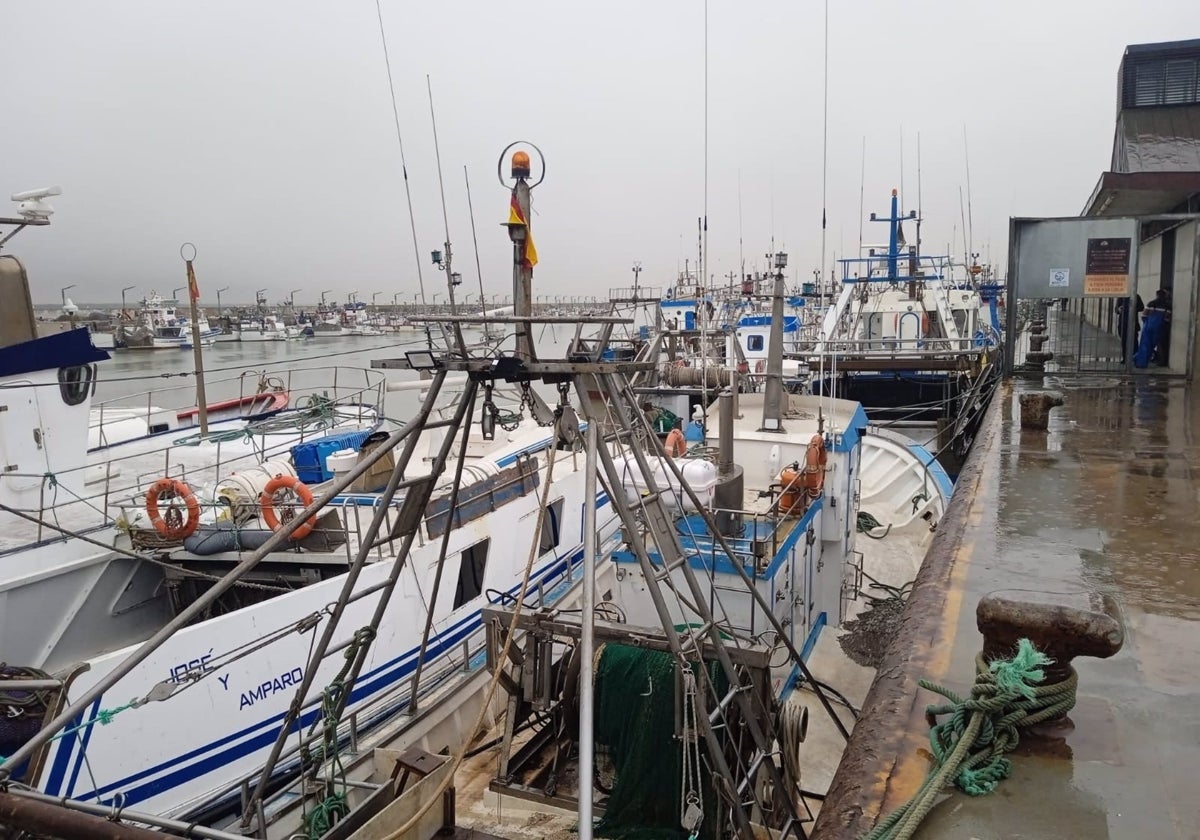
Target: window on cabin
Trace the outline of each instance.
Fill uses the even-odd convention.
[[[453,607],[457,609],[482,594],[490,539],[485,539],[462,551],[458,580]]]
[[[762,351],[764,347],[764,337],[761,335],[752,335],[747,337],[747,350],[754,352]]]
[[[61,396],[65,404],[69,406],[75,406],[85,402],[94,387],[94,367],[90,365],[78,365],[75,366],[59,368],[58,375]]]
[[[1164,104],[1178,104],[1193,103],[1199,101],[1197,97],[1197,74],[1199,61],[1186,60],[1173,60],[1166,62],[1165,71]]]
[[[548,506],[543,517],[539,545],[539,556],[557,548],[561,542],[562,517],[564,500],[560,498]]]

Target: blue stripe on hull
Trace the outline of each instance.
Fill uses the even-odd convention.
[[[97,799],[119,790],[124,793],[126,804],[132,805],[197,779],[229,763],[269,746],[277,737],[275,726],[283,721],[286,713],[279,713],[228,736],[94,790],[74,797],[82,801]],[[412,648],[394,659],[360,675],[347,703],[354,704],[401,682],[415,671],[418,648]],[[479,612],[475,611],[435,637],[427,647],[426,662],[454,648],[484,626]],[[57,796],[74,747],[60,747],[46,792]],[[565,555],[537,574],[531,583],[545,583],[566,574],[569,559]],[[297,727],[303,729],[311,724],[319,711],[315,707],[300,716]],[[575,566],[582,560],[583,552],[580,546],[569,555],[570,566]],[[84,755],[80,750],[72,777],[72,787]],[[142,781],[166,770],[172,771],[149,781]],[[89,719],[93,718],[102,698],[97,700]],[[518,585],[508,590],[510,594],[520,590]],[[88,727],[84,744],[92,728]],[[396,708],[407,703],[405,698]]]

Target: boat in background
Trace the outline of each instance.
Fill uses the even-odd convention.
[[[189,319],[177,311],[178,301],[163,299],[157,292],[152,290],[150,295],[142,301],[141,309],[132,325],[123,325],[121,339],[126,349],[138,350],[188,349],[192,347],[192,332]],[[220,330],[212,327],[202,309],[198,321],[200,332],[201,347],[211,345],[220,334]]]

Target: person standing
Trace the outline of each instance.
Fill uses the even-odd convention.
[[[1129,299],[1125,297],[1118,299],[1116,303],[1117,329],[1121,344],[1122,362],[1127,361],[1130,344],[1127,333],[1129,319],[1127,314]],[[1134,331],[1132,345],[1135,350],[1138,346],[1141,328],[1141,314],[1146,307],[1139,293],[1135,301],[1135,316],[1133,320],[1133,327]]]
[[[1154,299],[1146,306],[1142,316],[1144,324],[1134,361],[1136,368],[1146,368],[1153,362],[1165,367],[1168,363],[1168,354],[1170,330],[1171,303],[1167,289],[1159,289]]]

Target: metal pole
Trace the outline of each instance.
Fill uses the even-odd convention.
[[[207,405],[199,324],[198,303],[199,293],[193,265],[195,250],[193,245],[193,259],[185,259],[189,293],[191,328],[194,359],[194,368],[196,380],[196,389],[198,417],[201,437],[206,437],[208,433],[208,426]]]
[[[131,821],[161,827],[173,833],[185,836],[206,838],[210,840],[246,840],[242,836],[209,828],[204,826],[128,809],[119,809],[119,815]],[[108,819],[114,814],[114,807],[110,804],[97,804],[46,795],[35,791],[11,787],[5,795],[34,802],[48,804],[74,812],[97,815],[106,818],[104,822],[111,824]],[[151,837],[163,840],[164,835],[151,831]],[[68,836],[58,834],[52,836]]]
[[[21,799],[9,793],[0,792],[0,822],[9,827],[48,837],[71,838],[75,840],[163,840],[160,833],[126,823],[80,812],[30,799]]]
[[[593,829],[594,727],[594,630],[595,584],[597,537],[596,531],[597,453],[600,424],[592,418],[586,431],[583,579],[582,599],[581,662],[579,695],[580,699],[579,721],[578,830],[580,840],[591,840]]]
[[[213,603],[280,546],[310,517],[324,508],[333,497],[343,492],[381,458],[414,433],[419,432],[424,422],[423,417],[390,434],[389,438],[341,477],[334,479],[327,493],[272,534],[262,546],[241,562],[125,659],[108,675],[82,694],[78,700],[63,711],[0,765],[0,782],[9,776],[11,769],[19,766],[96,700],[139,665],[180,629],[187,626]],[[435,377],[445,377],[445,371],[439,371]]]

